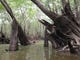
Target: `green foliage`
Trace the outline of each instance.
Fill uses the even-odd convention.
[[[12,8],[17,8],[23,5],[21,4],[24,4],[25,2],[25,0],[7,0],[7,1]]]
[[[0,11],[4,9],[4,8],[0,2]]]

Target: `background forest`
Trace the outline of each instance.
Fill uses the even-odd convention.
[[[50,22],[50,23],[54,23],[52,22],[51,21],[45,14],[41,12],[39,8],[29,0],[7,0],[7,1],[9,5],[13,11],[15,15],[15,16],[17,19],[17,20],[20,24],[27,35],[29,35],[29,37],[36,37],[37,38],[38,37],[43,38],[44,34],[43,31],[44,33],[44,28],[45,28],[42,24],[38,22],[38,19],[44,19]],[[10,37],[11,25],[12,20],[11,19],[9,15],[1,4],[0,5],[0,31],[3,32],[6,36],[7,37],[9,38]],[[61,14],[62,4],[61,0],[41,0],[49,10],[53,11],[59,14]],[[77,9],[79,13],[80,9],[80,5],[79,7],[80,4],[78,0],[70,0],[72,10],[72,12],[73,10],[75,15],[77,13]]]

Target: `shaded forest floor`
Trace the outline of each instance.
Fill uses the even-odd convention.
[[[51,45],[50,43],[49,48],[44,48],[43,45],[43,41],[36,41],[38,42],[31,45],[25,46],[21,46],[19,47],[19,51],[13,52],[6,52],[5,49],[8,49],[9,45],[7,44],[8,45],[1,44],[0,47],[0,60],[80,60],[80,57],[76,55],[65,54],[67,53],[63,54],[55,52],[54,48],[52,51]]]

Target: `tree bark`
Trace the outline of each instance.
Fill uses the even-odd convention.
[[[50,11],[38,0],[30,0],[37,5],[41,10],[42,11],[50,18],[53,20],[58,16],[59,16],[59,15],[55,13]]]
[[[76,19],[80,25],[80,19],[79,8],[79,0],[74,0],[75,11]]]
[[[25,33],[25,30],[24,32],[19,24],[18,25],[18,37],[22,46],[23,44],[25,46],[30,44],[30,43]]]
[[[10,15],[13,21],[12,24],[12,31],[10,39],[10,44],[9,49],[10,51],[14,51],[18,50],[18,42],[17,38],[18,30],[17,22],[10,7],[8,5],[6,1],[5,0],[1,0],[1,2],[4,7]]]
[[[8,12],[12,19],[14,21],[12,22],[12,32],[11,31],[10,46],[9,49],[10,51],[15,51],[15,50],[18,50],[18,40],[17,39],[18,36],[20,40],[22,45],[28,45],[27,42],[30,42],[27,40],[27,37],[25,37],[26,39],[25,40],[21,38],[24,38],[23,36],[25,36],[25,34],[23,34],[23,31],[21,27],[18,23],[11,9],[5,0],[0,0],[1,3],[1,2],[5,9],[6,9],[6,11]],[[23,34],[22,36],[21,34]],[[19,29],[20,29],[20,30]],[[22,31],[22,32],[21,32]],[[20,35],[21,35],[21,36]],[[24,43],[23,42],[24,42]],[[23,44],[22,43],[23,43]]]
[[[15,21],[13,19],[12,26],[12,31],[10,39],[10,42],[9,51],[14,51],[18,50],[18,42],[17,37],[18,31],[18,27]],[[15,28],[15,26],[16,26],[16,27]]]
[[[70,41],[68,41],[68,46],[70,50],[70,53],[74,54],[78,53],[77,52],[73,47]]]
[[[44,43],[44,47],[48,47],[49,45],[48,40],[49,36],[47,35],[49,35],[47,31],[47,28],[45,28],[45,32]]]
[[[80,37],[80,28],[79,28],[79,24],[77,22],[75,18],[75,17],[72,11],[71,11],[70,4],[69,4],[69,0],[67,0],[67,3],[66,0],[65,1],[63,0],[62,1],[64,1],[66,4],[65,4],[63,2],[64,6],[63,6],[63,11],[65,12],[66,15],[65,16],[60,16],[55,14],[51,14],[51,12],[49,12],[49,10],[47,10],[38,0],[30,0],[38,6],[50,18],[54,21],[54,24],[56,27],[55,29],[56,31],[57,36],[54,35],[52,35],[54,39],[55,38],[55,41],[57,41],[56,43],[60,45],[63,44],[63,45],[66,45],[66,44],[69,45],[69,49],[70,49],[70,51],[72,54],[73,52],[71,52],[74,48],[73,47],[70,47],[70,45],[72,46],[72,44],[71,43],[68,43],[68,40],[73,40],[73,38],[71,38],[72,32],[75,33],[76,35]],[[51,32],[52,32],[52,29],[53,27],[50,27],[50,24],[43,20],[43,21],[40,21],[44,25],[46,26],[49,27],[48,30]],[[57,37],[60,41],[57,40]],[[46,12],[48,12],[47,14]],[[49,15],[50,13],[51,15]],[[69,41],[69,42],[71,42],[71,41]],[[70,45],[69,45],[70,44]],[[73,48],[73,49],[72,49]]]
[[[80,27],[79,23],[77,22],[75,17],[71,9],[69,0],[62,0],[63,11],[64,11],[66,16],[79,27]]]

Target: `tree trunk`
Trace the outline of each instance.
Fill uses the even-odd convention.
[[[18,37],[22,46],[23,44],[25,46],[30,44],[30,42],[29,42],[27,37],[25,33],[22,29],[20,25],[18,23]]]
[[[48,47],[49,43],[48,42],[48,37],[49,39],[48,35],[49,35],[47,31],[47,28],[45,28],[45,32],[44,43],[44,47]]]
[[[53,20],[58,16],[60,16],[55,13],[50,11],[46,8],[45,7],[39,0],[30,0],[33,2],[44,12],[47,16]]]
[[[80,13],[79,8],[79,0],[74,0],[75,12],[76,19],[78,22],[80,26],[80,16],[79,11]]]
[[[62,45],[66,45],[66,44],[69,45],[69,48],[71,53],[74,53],[74,52],[71,52],[74,48],[73,47],[70,47],[71,46],[72,46],[71,43],[68,43],[68,40],[69,40],[69,42],[71,42],[70,40],[73,40],[73,38],[71,38],[72,34],[73,33],[79,37],[80,37],[80,28],[79,27],[80,26],[76,20],[74,15],[73,12],[71,11],[70,4],[69,4],[69,0],[62,0],[62,3],[63,3],[63,10],[65,14],[65,16],[60,16],[57,14],[53,12],[52,14],[51,11],[48,10],[48,9],[47,9],[43,6],[43,4],[41,4],[41,2],[37,0],[30,0],[38,6],[50,18],[54,21],[54,24],[56,26],[55,29],[56,31],[55,32],[56,34],[55,35],[53,34],[53,35],[51,35],[53,37],[53,39],[55,39],[54,41],[56,41],[57,44],[59,44],[61,46],[61,43]],[[52,32],[53,27],[51,27],[51,25],[45,21],[43,20],[43,21],[40,21],[44,25],[50,28],[48,28],[49,31]],[[71,39],[69,40],[69,39]],[[59,39],[59,40],[58,40]]]
[[[70,41],[68,41],[68,46],[70,50],[70,53],[74,54],[78,53],[77,52],[73,47]]]
[[[67,17],[79,27],[80,26],[78,22],[77,20],[76,22],[76,19],[71,9],[69,0],[62,0],[63,11],[65,12],[66,17]]]
[[[10,46],[9,50],[14,51],[18,49],[18,42],[17,38],[18,36],[20,40],[22,45],[28,45],[29,41],[28,41],[26,36],[25,39],[22,39],[25,37],[22,37],[27,35],[24,34],[22,29],[20,25],[18,23],[11,9],[5,0],[0,0],[0,1],[4,7],[11,17],[13,21],[12,25],[12,29],[10,41]],[[24,35],[21,35],[22,34]]]
[[[17,37],[18,31],[18,27],[15,21],[13,19],[12,26],[12,31],[10,41],[9,51],[14,51],[18,50],[18,42]]]

